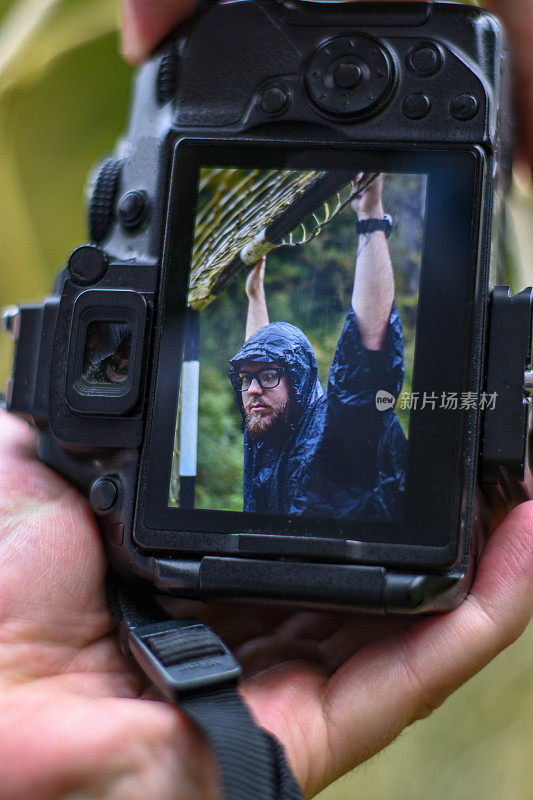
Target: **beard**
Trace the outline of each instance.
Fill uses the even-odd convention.
[[[246,429],[251,439],[259,441],[282,434],[287,427],[289,415],[289,403],[288,401],[282,406],[277,407],[273,413],[266,416],[263,416],[253,411],[246,413],[244,418]]]

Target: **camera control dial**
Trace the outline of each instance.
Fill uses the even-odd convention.
[[[352,36],[341,36],[331,40],[320,46],[312,55],[305,74],[306,88],[311,101],[323,111],[331,115],[343,117],[366,115],[386,100],[393,88],[394,76],[394,64],[391,54],[382,44],[371,36],[357,34]]]
[[[97,171],[90,195],[88,213],[89,231],[92,242],[100,243],[107,235],[113,220],[114,202],[118,187],[123,161],[112,157],[102,162]]]

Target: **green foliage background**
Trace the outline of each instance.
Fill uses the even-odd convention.
[[[111,148],[126,123],[132,69],[121,60],[117,51],[118,4],[112,0],[28,0],[12,3],[0,0],[0,142],[0,241],[1,245],[0,298],[2,305],[41,298],[51,288],[53,277],[73,248],[87,239],[83,188],[92,165]],[[7,374],[11,351],[5,337],[0,337],[0,374],[3,384]]]
[[[40,298],[50,289],[52,278],[73,247],[86,239],[82,189],[90,166],[113,145],[123,129],[127,114],[131,70],[117,56],[118,4],[112,0],[39,0],[15,3],[0,1],[0,305]],[[322,793],[319,800],[392,800],[531,800],[533,794],[531,772],[531,745],[533,741],[533,635],[531,630],[448,701],[432,718],[416,724],[385,751]],[[532,195],[522,191],[515,197],[514,218],[519,231],[518,257],[527,268],[519,284],[533,281]],[[8,375],[9,345],[5,340],[0,349],[0,373],[2,384]],[[9,13],[15,8],[15,20]]]

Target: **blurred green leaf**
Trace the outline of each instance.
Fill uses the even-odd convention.
[[[56,61],[69,52],[116,29],[118,22],[117,6],[107,0],[86,0],[75,3],[64,0],[24,0],[13,7],[0,32],[0,96],[10,88],[23,86],[26,82],[41,79],[45,71]]]
[[[12,70],[25,63],[24,55],[33,40],[39,32],[46,19],[62,4],[63,0],[20,0],[9,8],[2,21],[2,26],[0,30],[0,91],[5,84],[6,78]]]
[[[0,196],[0,305],[39,299],[50,290],[53,276],[73,248],[86,238],[84,187],[87,174],[95,161],[112,148],[125,125],[130,86],[131,70],[117,55],[118,5],[108,0],[64,0],[60,2],[26,0],[11,5],[3,17],[0,31],[0,171],[2,182]],[[0,386],[8,375],[11,348],[4,337],[0,337]]]

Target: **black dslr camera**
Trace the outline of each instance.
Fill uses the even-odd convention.
[[[512,155],[512,120],[509,53],[499,21],[477,8],[449,3],[324,3],[301,0],[232,0],[212,5],[181,26],[138,71],[128,133],[93,175],[89,201],[90,243],[74,250],[45,303],[5,312],[4,321],[16,340],[14,371],[7,395],[7,408],[33,422],[40,432],[39,457],[90,495],[112,566],[125,577],[182,597],[271,600],[389,612],[438,611],[456,606],[467,593],[486,530],[485,495],[491,488],[516,486],[523,482],[527,425],[524,373],[530,363],[532,290],[511,297],[503,271],[504,195],[509,184]]]

